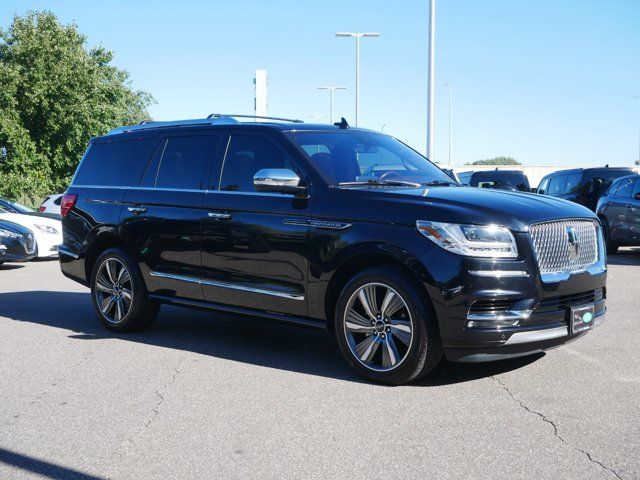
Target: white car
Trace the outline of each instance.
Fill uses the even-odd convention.
[[[60,207],[63,194],[55,194],[51,195],[48,195],[43,201],[39,207],[39,211],[42,213],[61,215],[61,207]]]
[[[62,229],[61,222],[62,221],[35,213],[31,214],[11,213],[0,205],[0,220],[7,220],[23,226],[31,230],[34,234],[36,245],[36,258],[56,257],[58,254],[58,247],[62,242]]]

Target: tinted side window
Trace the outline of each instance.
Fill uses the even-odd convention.
[[[560,195],[562,194],[566,178],[566,176],[556,176],[551,178],[549,182],[548,193],[550,195]]]
[[[576,174],[571,174],[566,177],[566,182],[563,188],[563,193],[568,194],[575,194],[579,193],[580,189],[580,184],[582,175],[580,173]]]
[[[547,178],[542,180],[537,189],[537,193],[542,194],[546,194],[547,192],[549,181],[549,179]]]
[[[220,190],[251,192],[255,191],[253,184],[253,177],[259,170],[267,168],[294,169],[293,164],[286,154],[279,149],[273,142],[265,138],[256,136],[232,135],[223,164],[223,169],[220,182]]]
[[[181,136],[167,138],[162,141],[157,149],[140,185],[148,187],[186,189],[203,189],[202,179],[211,150],[212,140],[219,136]]]
[[[141,140],[130,140],[94,143],[89,149],[77,173],[74,184],[79,185],[120,186],[130,186],[146,163],[153,143],[153,139],[145,139]]]
[[[623,179],[617,182],[617,188],[615,191],[615,195],[623,197],[631,197],[633,190],[635,182],[635,178],[629,178],[627,179]]]

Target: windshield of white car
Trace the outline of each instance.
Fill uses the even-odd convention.
[[[429,184],[433,186],[455,184],[449,176],[423,156],[395,138],[374,132],[347,129],[338,131],[298,131],[289,133],[290,138],[301,148],[331,186],[347,186],[355,183],[363,185],[380,185],[386,182],[396,182],[396,186],[401,186],[414,187],[420,185]]]

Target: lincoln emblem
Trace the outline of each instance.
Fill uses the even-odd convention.
[[[579,243],[577,235],[575,230],[573,226],[568,226],[566,229],[568,240],[568,248],[569,256],[570,260],[575,260],[578,258],[579,248]]]

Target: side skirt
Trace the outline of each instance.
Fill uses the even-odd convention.
[[[196,309],[221,312],[242,316],[269,320],[284,324],[324,331],[328,333],[328,327],[327,322],[308,318],[261,311],[220,304],[154,294],[149,294],[150,299],[161,303]]]

